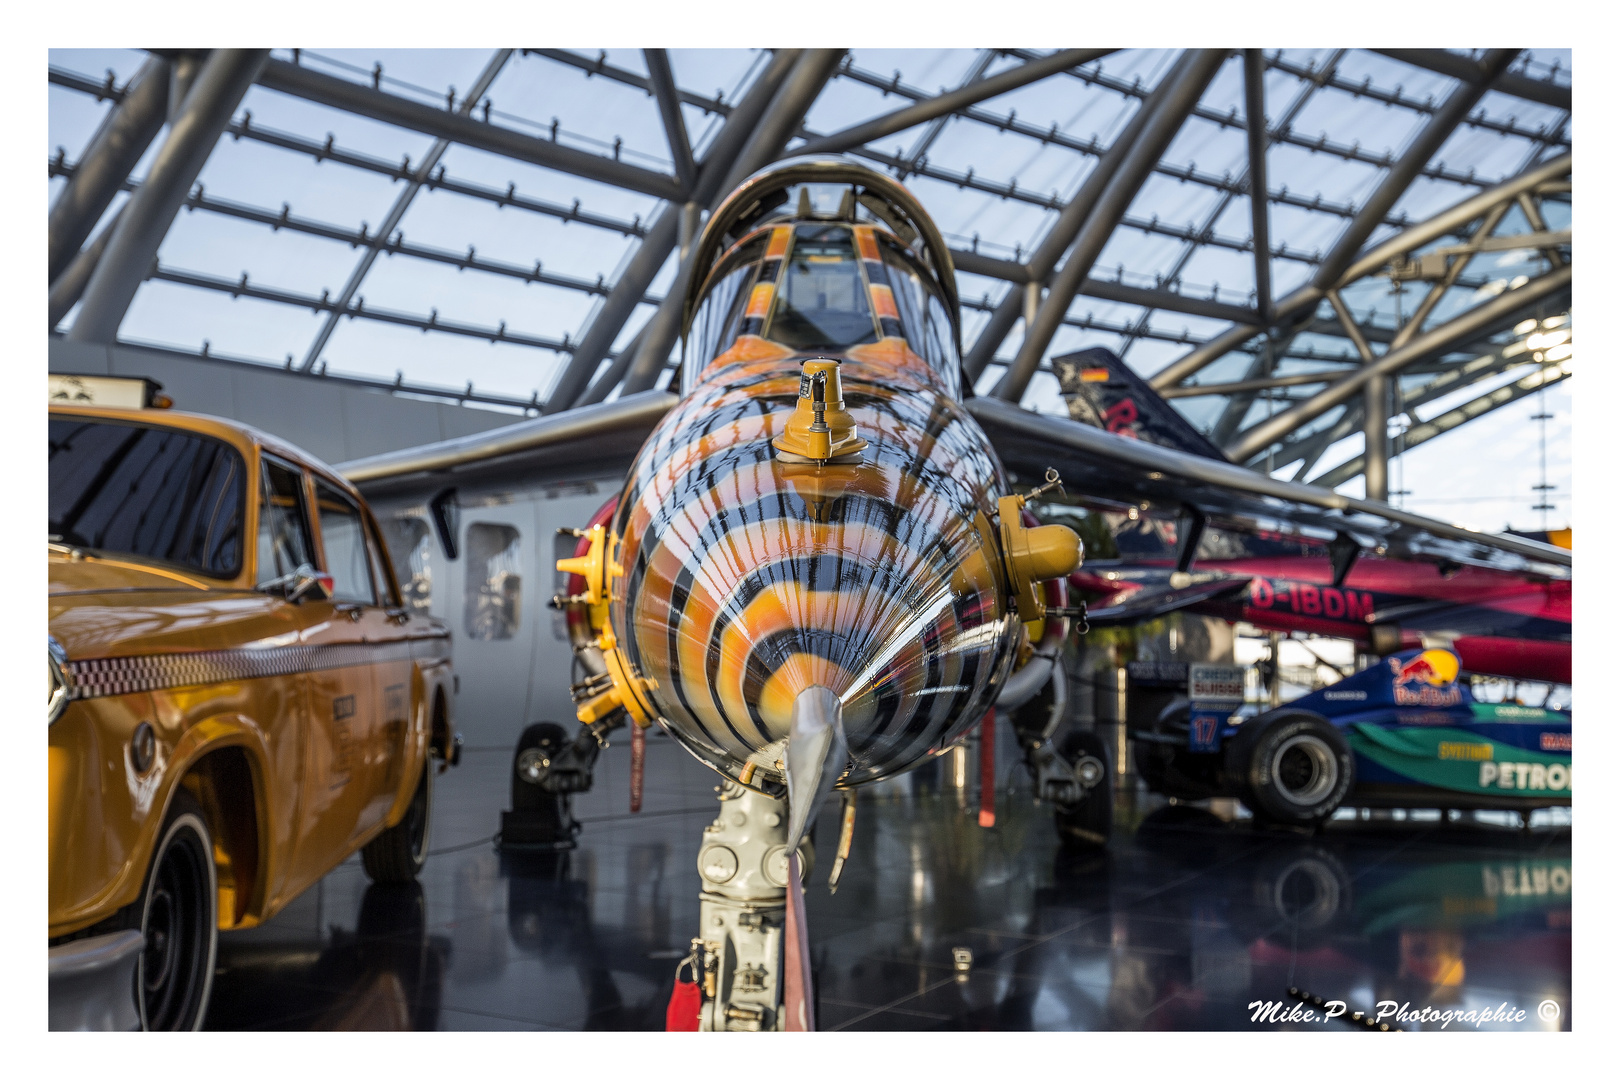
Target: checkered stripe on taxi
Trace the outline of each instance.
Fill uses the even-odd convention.
[[[407,642],[328,645],[298,645],[189,652],[70,661],[66,666],[72,701],[141,692],[292,675],[314,671],[409,659],[412,646]]]

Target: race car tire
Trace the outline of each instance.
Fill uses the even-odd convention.
[[[1112,827],[1113,801],[1112,771],[1107,747],[1100,737],[1089,731],[1071,731],[1062,741],[1058,748],[1059,755],[1073,768],[1087,767],[1093,769],[1100,767],[1101,777],[1089,788],[1077,806],[1054,813],[1054,824],[1061,844],[1068,850],[1100,849],[1108,845]]]
[[[424,757],[421,777],[405,814],[397,824],[384,830],[362,849],[362,860],[367,874],[373,882],[381,884],[401,884],[414,881],[425,864],[430,836],[433,799],[433,756]]]
[[[1271,823],[1292,826],[1316,827],[1333,815],[1355,782],[1354,757],[1343,734],[1321,716],[1300,710],[1283,710],[1245,723],[1227,749],[1229,770],[1238,780],[1238,796],[1256,817]]]
[[[193,1031],[201,1029],[212,992],[217,948],[217,882],[212,835],[200,806],[187,791],[176,792],[160,833],[142,894],[132,910],[145,941],[136,972],[135,993],[143,1031]]]

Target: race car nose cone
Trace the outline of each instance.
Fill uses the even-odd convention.
[[[789,808],[789,826],[786,847],[789,852],[795,851],[810,821],[847,766],[849,752],[842,721],[842,704],[837,695],[825,687],[818,685],[802,690],[794,700],[785,756],[785,766]]]

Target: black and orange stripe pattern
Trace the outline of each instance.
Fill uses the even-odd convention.
[[[1005,478],[983,432],[904,339],[872,230],[856,227],[873,307],[885,336],[842,355],[845,401],[868,445],[857,463],[791,464],[778,460],[770,441],[784,427],[798,393],[800,356],[757,335],[769,312],[791,229],[775,229],[736,343],[702,371],[692,392],[666,416],[642,450],[612,524],[624,573],[611,606],[613,629],[638,673],[657,684],[651,693],[668,729],[692,751],[735,779],[751,763],[768,778],[778,767],[793,702],[801,691],[819,684],[839,695],[852,759],[842,787],[890,776],[949,746],[985,713],[1014,661],[1022,627],[1008,606],[992,518]]]

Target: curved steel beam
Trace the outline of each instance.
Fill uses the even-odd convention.
[[[1298,427],[1355,396],[1369,380],[1398,373],[1404,367],[1449,348],[1491,324],[1512,316],[1569,286],[1572,280],[1572,268],[1567,266],[1548,273],[1476,307],[1368,363],[1315,396],[1242,432],[1226,449],[1232,460],[1247,460]]]
[[[267,60],[270,50],[216,49],[205,63],[139,190],[131,197],[87,285],[78,316],[67,336],[70,340],[110,344],[116,340],[117,330],[179,209],[236,108]]]
[[[665,199],[678,199],[681,193],[679,181],[672,176],[580,150],[342,79],[284,61],[270,60],[258,82],[265,87],[379,121],[478,149]]]
[[[576,404],[646,291],[676,246],[683,206],[680,202],[664,203],[637,250],[581,338],[572,359],[560,375],[544,405],[544,413],[555,414]],[[774,53],[768,66],[757,76],[709,146],[699,170],[699,187],[717,183],[743,146],[783,80],[787,77],[804,50],[786,49]]]
[[[808,142],[795,150],[795,154],[839,153],[995,97],[1031,83],[1110,54],[1113,49],[1070,49],[1060,51],[1017,67],[977,81],[957,90],[919,101],[912,105]]]
[[[379,246],[369,246],[353,269],[336,302],[336,307],[327,317],[310,346],[300,367],[304,371],[312,370],[336,328],[341,312],[346,311],[377,257]],[[384,244],[399,226],[416,196],[451,144],[449,140],[441,137],[433,145],[406,182],[378,231],[379,240]],[[457,111],[458,116],[469,117],[475,105],[487,92],[511,56],[513,49],[496,50]]]
[[[1193,54],[1164,101],[1153,114],[1089,214],[1053,283],[1011,366],[993,391],[994,395],[1008,401],[1020,400],[1072,301],[1126,210],[1230,52],[1225,49],[1205,49]]]
[[[52,284],[79,254],[81,247],[166,120],[169,100],[169,63],[153,56],[144,63],[80,155],[78,169],[51,206],[48,223],[48,281]]]
[[[1394,259],[1455,230],[1490,211],[1495,205],[1571,172],[1573,154],[1565,154],[1466,199],[1366,251],[1341,272],[1334,284],[1340,287],[1380,269]],[[1150,385],[1159,390],[1178,384],[1267,328],[1236,324],[1170,364],[1149,379]],[[1275,304],[1273,326],[1290,322],[1308,308],[1315,308],[1326,292],[1313,284],[1306,284]]]
[[[1401,438],[1403,452],[1448,432],[1569,377],[1571,373],[1567,362],[1548,365],[1514,382],[1478,396],[1460,406],[1409,429]],[[1309,482],[1313,486],[1335,488],[1365,471],[1366,454],[1362,454],[1341,464]],[[1386,451],[1393,450],[1394,440],[1388,440],[1389,446]]]

